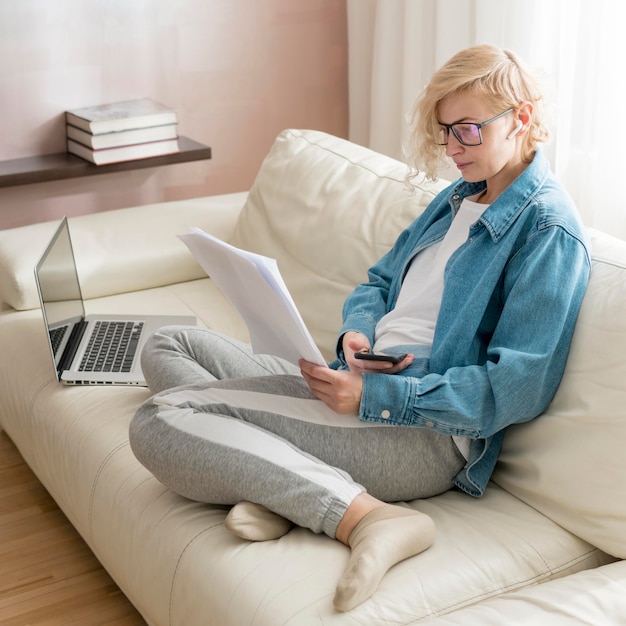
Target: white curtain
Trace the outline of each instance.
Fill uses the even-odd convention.
[[[626,83],[624,66],[626,62],[626,3],[622,0],[451,0],[348,0],[348,16],[350,103],[350,139],[396,158],[403,159],[402,147],[408,130],[406,117],[414,101],[434,71],[457,51],[478,43],[491,43],[513,50],[531,67],[545,75],[547,88],[553,107],[552,140],[544,148],[553,168],[574,199],[586,224],[626,239],[626,202],[621,199],[620,179],[624,160],[622,146],[626,146],[626,136],[619,131],[626,126]],[[458,173],[452,166],[439,174],[443,177],[457,177]]]

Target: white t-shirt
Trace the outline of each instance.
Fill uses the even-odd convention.
[[[470,226],[478,220],[488,206],[464,199],[448,231],[442,240],[420,252],[413,260],[403,282],[396,306],[378,322],[375,332],[375,351],[381,351],[394,346],[418,344],[432,346],[435,328],[441,304],[444,285],[444,271],[450,256],[467,240]],[[470,443],[468,438],[454,436],[453,439],[462,455],[468,460]]]
[[[432,345],[436,323],[440,308],[444,285],[444,273],[446,265],[452,253],[467,240],[470,226],[478,220],[488,206],[464,199],[443,240],[421,251],[413,260],[406,275],[395,308],[378,321],[375,332],[375,351],[380,351],[395,346],[409,344]]]

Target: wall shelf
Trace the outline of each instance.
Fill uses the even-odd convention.
[[[180,151],[176,153],[139,160],[128,161],[104,165],[95,165],[67,152],[4,161],[0,161],[0,187],[6,187],[109,173],[122,172],[179,163],[211,159],[211,148],[181,135],[179,141]]]

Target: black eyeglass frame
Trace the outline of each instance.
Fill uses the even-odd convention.
[[[449,124],[438,122],[440,126],[444,127],[447,131],[445,144],[437,142],[436,145],[444,146],[448,144],[449,134],[452,132],[461,145],[467,146],[469,147],[481,145],[483,141],[481,129],[482,128],[502,117],[516,110],[512,107],[505,111],[481,123],[461,122]],[[476,127],[479,139],[478,143],[466,143],[455,131],[454,127],[458,125],[467,126],[472,126]]]

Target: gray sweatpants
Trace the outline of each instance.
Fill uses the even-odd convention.
[[[130,442],[136,456],[161,482],[183,496],[207,503],[231,505],[244,500],[258,503],[299,525],[335,538],[336,527],[353,499],[363,491],[387,502],[429,497],[452,488],[452,479],[466,463],[450,437],[422,428],[379,425],[362,422],[355,415],[337,414],[312,395],[297,367],[277,357],[253,354],[248,345],[223,335],[197,327],[165,327],[150,339],[142,358],[142,366],[150,388],[156,395],[141,406],[130,425]]]

